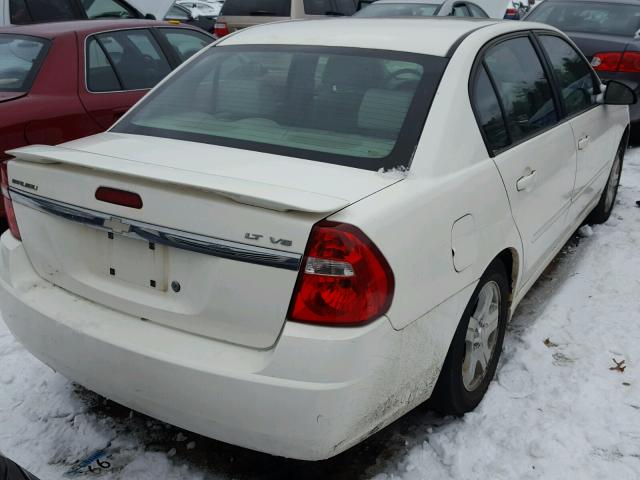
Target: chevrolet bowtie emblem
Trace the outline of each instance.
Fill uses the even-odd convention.
[[[108,219],[104,220],[103,227],[111,230],[115,233],[119,234],[126,233],[130,232],[131,226],[125,223],[119,219],[113,217]]]

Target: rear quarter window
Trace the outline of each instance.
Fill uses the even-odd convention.
[[[221,10],[220,16],[269,16],[288,17],[291,13],[291,0],[226,0]]]
[[[9,92],[25,92],[30,90],[47,53],[49,45],[48,40],[27,36],[7,34],[0,34],[0,91]]]

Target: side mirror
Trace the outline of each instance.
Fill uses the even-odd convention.
[[[148,20],[156,20],[156,19],[155,15],[151,14],[147,13],[149,14],[147,14],[143,17]]]
[[[631,105],[637,103],[637,96],[633,89],[621,82],[613,80],[606,83],[606,87],[603,98],[603,103],[606,105]]]

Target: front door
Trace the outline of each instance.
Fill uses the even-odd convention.
[[[571,217],[580,217],[599,195],[607,178],[613,157],[611,155],[612,148],[611,141],[615,142],[614,131],[608,126],[614,124],[607,119],[607,109],[596,102],[596,96],[599,92],[597,76],[585,59],[565,39],[549,34],[539,34],[538,38],[548,57],[557,83],[565,112],[569,118],[577,151],[577,169]]]

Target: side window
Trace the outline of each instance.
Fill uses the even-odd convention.
[[[10,23],[14,25],[22,25],[31,23],[32,19],[26,4],[26,0],[9,0],[10,16]]]
[[[336,11],[346,16],[350,16],[354,14],[357,10],[357,3],[352,0],[334,0],[336,5]]]
[[[164,37],[169,44],[180,61],[183,62],[212,42],[214,39],[206,35],[191,31],[179,29],[172,29],[162,28],[158,30]]]
[[[325,15],[327,11],[332,11],[333,9],[331,2],[331,0],[303,0],[305,14],[310,15]]]
[[[89,19],[106,18],[135,18],[135,13],[114,0],[82,0],[81,3]]]
[[[91,38],[87,45],[87,86],[90,91],[95,92],[105,92],[118,91],[122,89],[119,81],[105,53],[100,45],[95,38]]]
[[[521,140],[555,124],[558,120],[558,116],[553,99],[550,84],[537,54],[529,38],[524,36],[504,41],[492,47],[486,52],[484,60],[487,68],[495,83],[497,91],[505,111],[506,120],[513,142]]]
[[[352,0],[303,0],[305,14],[310,15],[337,15],[352,16],[356,11],[356,3]]]
[[[187,11],[176,5],[173,5],[168,11],[166,15],[165,19],[176,20],[186,22],[190,21],[190,17]]]
[[[122,84],[122,90],[129,90],[148,89],[153,87],[165,77],[171,71],[171,67],[151,33],[145,29],[119,31],[100,34],[97,37],[104,48],[107,55],[116,72],[118,78]]]
[[[484,67],[483,65],[479,69],[474,83],[472,92],[474,105],[479,124],[488,142],[490,149],[495,151],[505,147],[509,144],[509,139],[501,109],[495,92]]]
[[[466,17],[470,16],[470,15],[465,4],[458,4],[453,7],[452,14],[452,16],[459,17]]]
[[[467,6],[471,12],[471,16],[477,18],[487,18],[488,16],[481,8],[474,4],[470,3]]]
[[[81,18],[78,12],[74,9],[72,0],[10,0],[10,11],[11,23],[16,24],[35,23],[74,20]]]
[[[579,113],[595,104],[594,77],[591,69],[574,48],[564,40],[555,36],[544,35],[539,37],[552,65],[556,78],[561,89],[561,93],[565,107],[569,116]]]

